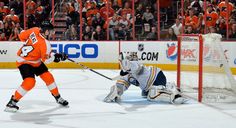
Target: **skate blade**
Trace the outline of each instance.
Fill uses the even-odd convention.
[[[180,104],[184,104],[189,100],[185,98],[176,98],[178,99],[174,99],[176,100],[172,103],[177,105]]]
[[[17,112],[17,109],[16,108],[12,108],[6,107],[4,111],[6,112],[15,113]]]
[[[63,105],[57,102],[57,104],[61,107],[65,108],[69,108],[69,104],[67,105]]]

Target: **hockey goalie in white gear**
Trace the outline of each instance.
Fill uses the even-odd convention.
[[[166,82],[166,78],[164,74],[161,70],[160,68],[149,66],[145,66],[139,63],[138,60],[137,52],[131,52],[125,55],[121,53],[119,57],[119,60],[121,68],[119,80],[117,80],[116,84],[111,87],[110,92],[106,97],[105,96],[104,102],[115,102],[120,101],[121,97],[122,94],[128,89],[130,85],[134,85],[140,87],[142,91],[142,96],[147,97],[147,100],[152,101],[156,101],[160,100],[161,95],[162,97],[164,96],[170,100],[170,103],[177,104],[182,104],[186,102],[187,100],[186,98],[182,97],[180,90],[176,88],[175,84],[169,83]]]

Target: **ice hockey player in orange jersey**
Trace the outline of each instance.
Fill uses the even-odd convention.
[[[53,76],[48,70],[48,69],[44,63],[57,62],[63,61],[67,59],[67,55],[66,55],[62,53],[52,53],[51,50],[51,46],[49,42],[45,39],[45,33],[49,33],[53,31],[53,27],[51,23],[49,22],[43,22],[39,29],[38,27],[31,28],[27,30],[23,30],[18,36],[21,41],[25,43],[24,44],[19,50],[17,53],[17,59],[16,63],[19,70],[23,79],[23,81],[20,86],[15,92],[12,96],[6,107],[5,111],[12,112],[16,112],[19,108],[16,104],[21,98],[35,86],[35,75],[40,77],[45,83],[47,87],[54,97],[56,99],[57,103],[62,105],[63,106],[67,106],[68,102],[61,97],[56,84]]]

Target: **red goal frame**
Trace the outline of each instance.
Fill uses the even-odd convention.
[[[199,62],[198,69],[199,67],[198,74],[198,101],[201,102],[202,102],[202,97],[203,93],[202,95],[203,76],[202,78],[203,74],[203,45],[204,47],[203,43],[203,39],[201,34],[183,34],[179,36],[178,37],[177,52],[178,52],[177,61],[177,85],[179,89],[181,85],[181,45],[182,43],[181,38],[186,37],[198,37],[199,41]]]

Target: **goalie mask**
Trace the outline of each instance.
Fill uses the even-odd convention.
[[[133,61],[138,61],[138,57],[137,52],[128,52],[124,53],[120,53],[120,54],[119,60],[128,59],[126,60]]]

